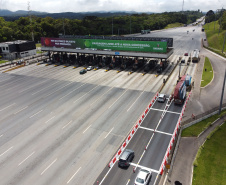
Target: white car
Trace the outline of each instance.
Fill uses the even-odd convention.
[[[87,66],[87,71],[89,71],[93,69],[93,66],[89,66],[88,68]]]
[[[157,101],[160,102],[164,103],[166,99],[166,98],[165,94],[159,94]]]
[[[151,171],[144,169],[140,169],[140,170],[135,180],[135,185],[146,185],[148,184],[150,179],[152,175]]]

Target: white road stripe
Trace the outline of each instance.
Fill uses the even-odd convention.
[[[57,157],[45,170],[40,174],[43,175],[47,169],[48,170],[57,160]]]
[[[129,108],[127,111],[128,112],[136,102],[144,92],[145,91],[143,91],[134,102]]]
[[[117,100],[109,107],[109,109],[122,97],[128,90],[127,88],[123,93],[123,94],[119,96]]]
[[[114,126],[108,133],[105,137],[106,139],[107,137],[110,133],[111,133],[114,128]]]
[[[13,114],[16,114],[22,111],[28,107],[27,105],[26,107],[25,107],[21,109],[15,113]]]
[[[1,138],[3,135],[0,135]]]
[[[59,82],[57,82],[52,84],[51,85],[44,88],[38,91],[37,91],[31,95],[34,95],[45,89],[49,88],[51,86],[55,85],[57,83]]]
[[[98,84],[97,86],[92,89],[88,92],[86,93],[82,96],[73,102],[74,104],[76,102],[85,96],[93,90],[99,86]]]
[[[0,110],[0,112],[16,104],[14,103]]]
[[[24,162],[36,152],[33,152],[21,162],[17,165],[19,166]]]
[[[86,84],[85,82],[84,84],[83,84],[77,88],[65,95],[58,100],[60,100],[67,96],[73,92]]]
[[[69,122],[64,126],[61,128],[63,129],[69,125],[72,121],[72,120]]]
[[[55,116],[53,116],[53,117],[46,121],[45,123],[47,123],[52,120]]]
[[[103,97],[101,96],[103,96],[109,92],[110,90],[114,88],[115,87],[111,87],[108,91],[103,94],[95,101],[91,104],[89,105],[91,106],[95,103],[101,98]]]
[[[43,111],[44,110],[40,110],[40,111],[36,113],[29,117],[31,118]]]
[[[47,97],[62,89],[67,86],[71,84],[72,83],[74,82],[71,82],[59,88],[53,92],[50,93],[45,96],[46,97]]]
[[[150,172],[150,170],[155,173],[159,173],[159,171],[157,170],[153,170],[155,169],[148,168],[144,166],[138,165],[134,163],[130,163],[130,165],[140,167],[138,168],[149,170]]]
[[[90,126],[86,128],[86,129],[83,133],[83,134],[89,129],[91,125]]]
[[[127,185],[129,184],[130,180],[129,178],[126,184]]]
[[[11,147],[0,155],[0,158],[2,156],[6,153],[13,148],[13,146]]]
[[[162,133],[163,134],[172,136],[173,134],[160,131],[148,128],[140,126],[139,128],[147,130],[154,131],[158,133]]]
[[[176,114],[180,114],[181,113],[171,111],[167,111],[160,109],[150,108],[150,109],[158,111],[162,111],[163,112],[164,111],[170,113]]]
[[[74,174],[67,182],[68,185],[70,182],[79,171],[80,171],[81,167],[74,173]]]

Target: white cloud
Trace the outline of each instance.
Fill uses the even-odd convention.
[[[166,0],[30,0],[30,9],[36,11],[43,11],[52,13],[57,12],[75,12],[98,11],[127,11],[148,12],[159,12],[182,11],[182,6],[183,0],[170,0],[172,1]],[[184,0],[184,10],[196,10],[200,9],[202,11],[221,9],[222,7],[226,8],[226,2],[221,0],[215,1],[217,0]],[[27,10],[28,4],[28,0],[0,0],[0,9],[8,9],[13,11],[20,10]]]

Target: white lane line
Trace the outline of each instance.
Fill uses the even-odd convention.
[[[126,184],[127,185],[129,184],[130,180],[129,178]]]
[[[74,173],[74,174],[67,182],[68,185],[70,182],[79,171],[80,171],[81,167]]]
[[[117,99],[109,108],[110,109],[122,96],[129,90],[127,89],[126,89],[123,94],[120,95]]]
[[[54,85],[59,82],[56,82],[52,84],[51,85],[44,88],[38,91],[37,91],[31,95],[34,95],[45,89],[49,88],[49,87]]]
[[[158,173],[155,179],[154,184],[155,185],[156,183],[159,175]]]
[[[0,110],[0,112],[16,104],[14,103]]]
[[[3,135],[0,135],[1,138]]]
[[[31,118],[43,111],[44,110],[41,110],[31,116],[29,117]]]
[[[57,160],[57,157],[45,170],[40,174],[43,175],[47,169],[48,170]]]
[[[74,104],[76,102],[85,96],[92,91],[99,86],[101,85],[97,85],[97,86],[90,90],[90,91],[86,93],[82,96],[73,102]]]
[[[83,135],[91,126],[91,125],[87,127],[85,131],[84,129]]]
[[[137,98],[134,102],[129,108],[127,111],[128,112],[137,101],[144,92],[144,90]]]
[[[77,88],[71,91],[70,92],[59,99],[60,100],[67,96],[73,92],[86,84],[85,82],[84,84],[83,84]]]
[[[158,133],[159,133],[172,136],[173,134],[160,131],[148,128],[140,126],[139,128],[147,130],[154,131]]]
[[[168,113],[179,114],[181,113],[171,111],[167,111],[160,109],[151,108],[149,109],[154,110],[162,112],[164,111]]]
[[[115,87],[111,87],[108,91],[103,94],[95,101],[91,104],[89,105],[91,106],[95,103],[106,94],[112,89]]]
[[[19,166],[23,163],[35,153],[36,152],[33,152],[21,162],[17,165]]]
[[[71,119],[71,121],[67,123],[67,124],[62,127],[62,129],[63,129],[69,125],[72,121]]]
[[[2,156],[6,153],[13,148],[13,146],[11,147],[0,155],[0,158]]]
[[[110,173],[111,169],[113,169],[113,165],[111,168],[110,167],[107,173],[106,173],[104,177],[99,184],[100,185],[101,185],[109,173]]]
[[[138,168],[149,170],[147,171],[151,171],[155,173],[159,173],[159,171],[157,170],[153,170],[155,169],[148,168],[144,166],[138,165],[134,163],[130,163],[130,165],[140,167]]]
[[[108,133],[105,137],[106,139],[107,137],[110,133],[111,133],[114,128],[114,126]]]
[[[13,114],[16,114],[26,109],[28,106],[25,107],[21,109],[15,113]]]
[[[55,116],[53,116],[53,117],[46,121],[45,123],[47,123],[52,120]]]
[[[61,90],[67,86],[73,83],[74,82],[71,82],[59,88],[53,92],[50,93],[45,96],[46,97],[47,97],[51,95],[60,90]]]

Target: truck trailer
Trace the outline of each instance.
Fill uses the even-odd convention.
[[[182,80],[178,82],[175,88],[173,98],[174,96],[174,103],[177,104],[183,104],[186,97],[186,87],[185,80]]]

